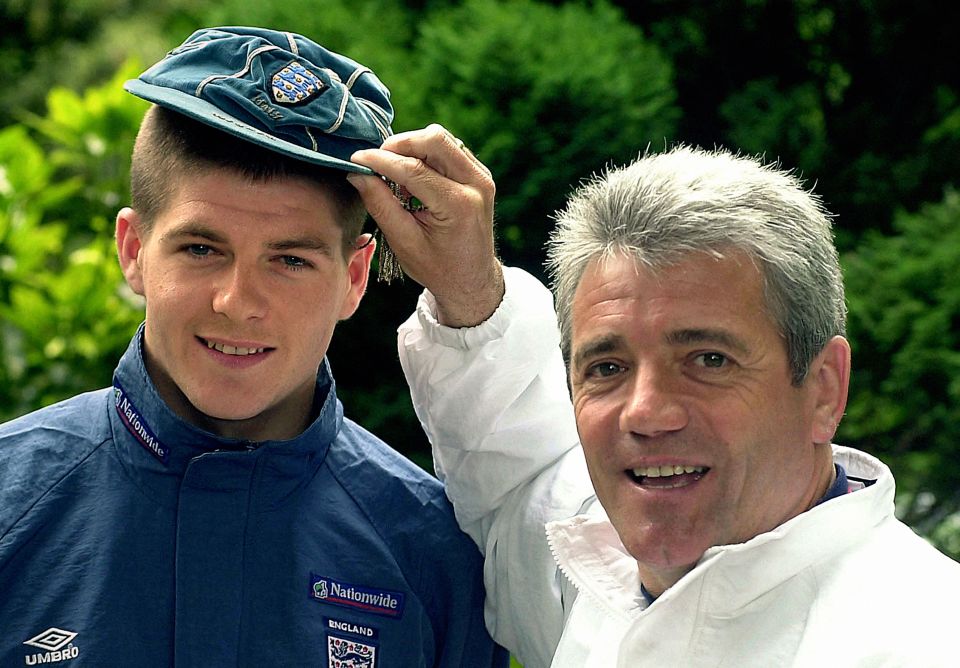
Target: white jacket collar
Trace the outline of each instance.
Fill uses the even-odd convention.
[[[882,462],[864,452],[834,445],[834,461],[842,465],[850,476],[878,481],[869,487],[819,505],[776,528],[741,544],[717,546],[707,550],[695,567],[657,600],[658,608],[683,595],[686,589],[695,588],[700,591],[697,598],[716,613],[739,608],[761,593],[768,591],[806,567],[840,551],[861,540],[864,534],[893,514],[894,484],[892,474]],[[546,524],[547,537],[559,569],[575,586],[580,594],[587,594],[617,617],[631,619],[648,607],[641,593],[636,561],[627,552],[602,508],[597,504],[588,513]],[[831,541],[822,540],[825,533],[831,536]],[[856,525],[850,522],[850,517],[858,518]]]

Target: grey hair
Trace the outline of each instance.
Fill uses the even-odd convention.
[[[838,255],[832,239],[831,218],[816,195],[804,189],[800,180],[792,173],[753,157],[737,156],[725,150],[712,151],[679,145],[665,153],[644,156],[624,167],[609,170],[583,183],[556,217],[557,224],[547,244],[547,263],[558,313],[564,358],[570,362],[572,302],[581,277],[591,260],[625,252],[641,266],[653,270],[671,266],[693,251],[717,255],[738,250],[749,255],[761,272],[767,310],[786,341],[794,385],[802,384],[812,361],[830,339],[845,332],[846,308]]]

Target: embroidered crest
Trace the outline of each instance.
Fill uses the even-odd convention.
[[[282,104],[296,104],[304,102],[323,91],[326,87],[319,77],[307,69],[297,61],[292,61],[272,77],[271,84],[272,95],[275,101]]]
[[[376,647],[359,641],[328,635],[327,639],[328,649],[328,667],[333,668],[376,668]]]

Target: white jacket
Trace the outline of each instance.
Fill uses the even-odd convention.
[[[710,548],[691,571],[649,606],[641,594],[636,562],[627,553],[593,493],[578,440],[558,346],[559,339],[549,291],[518,269],[507,269],[507,294],[496,313],[480,327],[448,329],[435,322],[433,298],[425,292],[415,313],[399,330],[399,350],[416,411],[433,445],[436,471],[445,482],[461,526],[485,553],[486,617],[491,634],[528,668],[634,666],[864,666],[960,666],[960,651],[954,650],[952,634],[960,628],[960,566],[927,544],[893,516],[894,480],[886,465],[857,450],[834,446],[835,459],[852,476],[877,481],[862,490],[830,500],[745,543]]]

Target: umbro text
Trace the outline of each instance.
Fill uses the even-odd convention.
[[[25,665],[30,666],[44,664],[56,663],[76,658],[79,654],[79,648],[71,644],[61,650],[57,650],[44,653],[37,653],[25,656]]]

